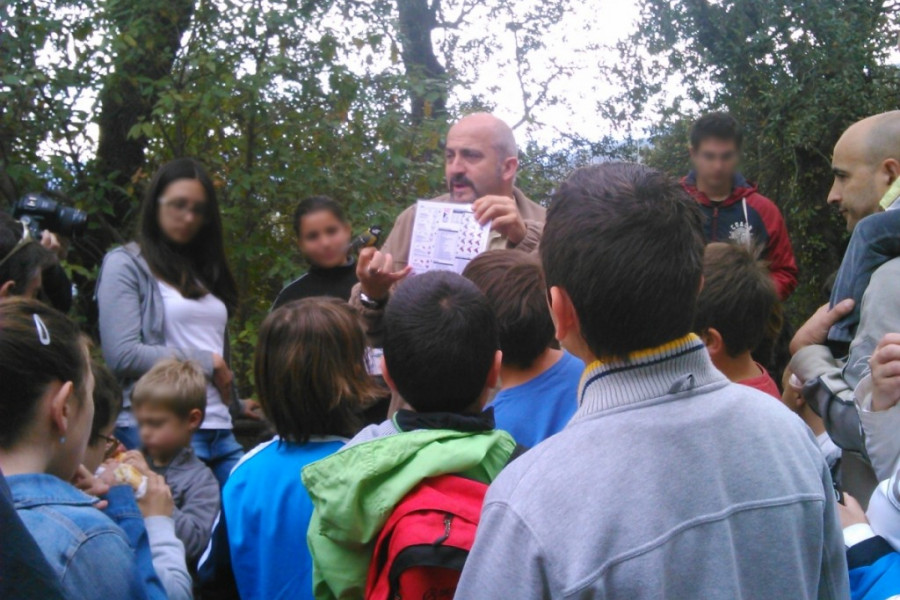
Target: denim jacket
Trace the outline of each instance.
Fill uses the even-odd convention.
[[[160,578],[155,571],[149,539],[148,532],[145,526],[143,517],[138,507],[131,487],[127,485],[118,485],[110,488],[105,498],[108,502],[108,506],[104,511],[121,529],[125,534],[130,546],[134,550],[138,571],[145,589],[148,600],[167,600],[167,595]]]
[[[54,476],[40,473],[7,476],[7,481],[11,489],[16,510],[61,581],[66,597],[70,599],[104,598],[104,600],[147,599],[141,575],[138,571],[135,555],[124,532],[107,516],[93,506],[96,499]]]

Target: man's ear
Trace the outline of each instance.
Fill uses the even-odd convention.
[[[187,416],[188,426],[193,430],[198,430],[204,419],[203,411],[195,408],[190,411]]]
[[[889,158],[882,162],[882,171],[887,177],[887,185],[890,186],[900,175],[900,161],[893,158]]]
[[[66,435],[71,414],[72,409],[70,400],[74,395],[74,385],[71,381],[63,384],[54,392],[50,401],[50,412],[57,435],[62,438]]]
[[[519,162],[517,157],[508,157],[502,162],[501,176],[504,181],[512,182],[515,178],[518,168]]]
[[[382,376],[392,393],[399,395],[399,393],[389,372],[386,361],[384,355],[380,359],[381,376]]]
[[[9,280],[0,285],[0,298],[7,298],[12,296],[12,290],[16,283],[13,280]]]

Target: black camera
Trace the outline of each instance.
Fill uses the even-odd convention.
[[[83,233],[87,225],[87,213],[74,208],[63,205],[45,195],[38,193],[28,193],[15,204],[13,216],[28,226],[33,238],[40,241],[42,230],[48,230],[61,236],[70,238]]]

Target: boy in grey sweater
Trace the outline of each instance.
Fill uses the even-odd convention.
[[[195,455],[191,446],[191,437],[203,421],[206,401],[206,379],[199,366],[192,362],[173,358],[161,361],[136,382],[132,395],[132,407],[140,429],[142,451],[128,451],[123,459],[145,473],[149,470],[164,476],[172,492],[175,508],[173,515],[176,534],[184,545],[188,565],[192,570],[208,544],[220,503],[220,489],[213,472]]]
[[[557,339],[588,365],[579,386],[577,414],[563,431],[524,454],[501,473],[488,491],[474,547],[466,562],[456,597],[471,600],[501,598],[848,598],[849,580],[829,469],[806,425],[775,399],[750,388],[730,383],[711,363],[702,341],[690,332],[701,277],[703,250],[702,217],[691,199],[667,176],[638,164],[607,164],[577,170],[558,189],[551,205],[541,249]]]

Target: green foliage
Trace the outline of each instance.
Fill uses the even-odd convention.
[[[628,91],[606,106],[606,115],[627,119],[646,118],[651,111],[658,115],[658,125],[651,130],[652,146],[646,161],[679,176],[685,172],[687,135],[691,117],[710,109],[728,109],[745,127],[744,171],[784,212],[801,270],[801,286],[793,300],[795,319],[804,318],[823,300],[821,290],[824,280],[838,266],[844,243],[843,226],[827,208],[825,200],[831,184],[830,159],[834,144],[846,126],[865,116],[897,108],[900,85],[897,67],[886,64],[899,34],[892,3],[862,0],[826,0],[813,5],[797,0],[783,2],[682,0],[678,1],[644,0],[638,33],[618,47],[623,58],[608,74]]]
[[[491,108],[499,95],[522,98],[520,125],[530,129],[540,106],[565,107],[569,99],[554,95],[553,80],[575,72],[544,36],[574,5],[568,1],[504,0],[344,0],[337,2],[282,0],[149,0],[139,3],[116,0],[12,0],[0,6],[0,203],[7,206],[24,192],[44,188],[60,190],[91,215],[91,234],[76,243],[68,268],[82,289],[79,317],[91,324],[91,290],[99,262],[110,245],[130,239],[142,191],[158,165],[177,156],[195,156],[213,172],[223,209],[228,255],[242,294],[239,310],[231,322],[234,365],[243,393],[248,393],[258,326],[280,287],[307,268],[295,253],[289,218],[297,201],[311,194],[329,194],[343,203],[357,231],[377,223],[389,228],[397,213],[416,199],[442,193],[441,143],[448,122],[461,112]],[[566,131],[549,148],[531,141],[523,146],[519,184],[534,200],[546,203],[556,184],[574,167],[604,159],[642,160],[680,176],[686,169],[686,136],[691,117],[709,108],[728,108],[747,126],[746,171],[785,212],[803,272],[804,286],[796,296],[795,311],[803,315],[819,302],[817,290],[841,254],[842,227],[825,208],[831,149],[842,129],[861,116],[896,107],[900,87],[896,69],[885,64],[898,30],[887,5],[863,0],[804,2],[644,0],[638,33],[618,46],[622,59],[598,68],[622,94],[599,105],[599,115],[623,133],[597,141]],[[465,91],[488,60],[515,75],[516,91],[505,82],[488,82],[486,98]],[[585,54],[595,50],[587,23],[563,34]],[[428,13],[420,31],[402,10]],[[652,120],[649,142],[631,133]],[[513,52],[500,57],[500,37],[512,41]],[[585,89],[598,90],[593,71],[584,81]],[[535,58],[554,54],[542,70]],[[408,52],[413,36],[419,52]]]
[[[348,0],[336,3],[298,2],[294,0],[149,0],[139,3],[87,0],[13,0],[0,8],[10,35],[0,34],[0,192],[7,205],[26,191],[48,188],[64,191],[76,205],[90,212],[91,234],[79,241],[67,267],[82,291],[78,317],[90,326],[95,318],[90,297],[100,261],[110,245],[130,240],[143,191],[156,168],[178,155],[198,157],[214,176],[223,212],[228,257],[242,294],[239,309],[230,323],[234,368],[243,393],[251,393],[252,362],[258,327],[280,288],[307,268],[295,251],[290,216],[298,200],[312,194],[329,194],[343,204],[357,232],[377,223],[389,229],[399,211],[418,198],[431,197],[444,191],[441,145],[449,116],[435,113],[450,87],[473,76],[481,60],[495,50],[496,39],[462,31],[468,21],[489,15],[522,25],[519,61],[543,47],[538,35],[543,25],[561,17],[561,8],[539,12],[498,1],[488,9],[473,0],[452,3],[375,0]],[[400,7],[426,8],[434,15],[430,27],[443,33],[431,50],[443,60],[447,72],[438,83],[426,77],[403,51],[411,32],[396,30]],[[542,198],[550,187],[541,182],[558,176],[572,163],[566,152],[554,154],[533,146],[528,154],[535,171],[524,179]],[[424,102],[424,114],[414,116],[410,99]],[[468,106],[451,107],[452,112],[486,103],[476,97]],[[541,96],[537,90],[528,107],[537,105]]]

